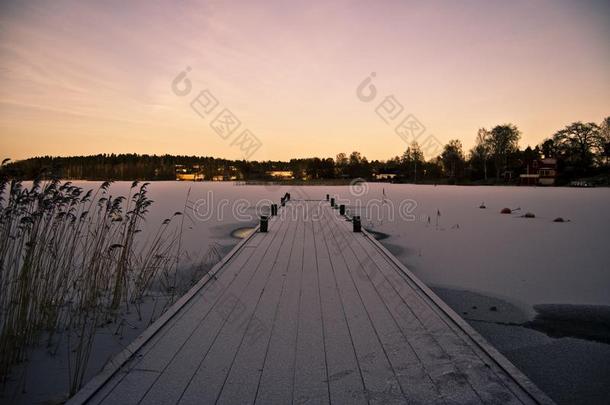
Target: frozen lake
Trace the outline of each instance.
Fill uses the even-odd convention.
[[[610,393],[610,329],[610,199],[610,189],[430,186],[377,183],[363,183],[353,186],[314,186],[238,185],[226,182],[154,182],[149,187],[149,196],[154,202],[147,217],[143,236],[150,235],[164,219],[187,206],[182,238],[183,266],[197,262],[213,248],[223,254],[238,242],[240,233],[258,224],[258,216],[288,191],[294,199],[324,199],[327,194],[333,196],[351,212],[362,217],[362,223],[419,278],[432,288],[456,311],[558,403],[603,403]],[[66,364],[49,357],[42,347],[33,351],[26,380],[28,394],[12,398],[17,404],[63,397]],[[121,341],[110,331],[101,332],[87,375],[94,376],[101,366],[128,341],[142,332],[145,324],[126,332],[126,339]],[[128,194],[132,182],[116,182],[109,188],[113,196]],[[100,182],[73,182],[85,189],[96,189]],[[502,208],[512,208],[512,214],[500,214]],[[536,218],[523,218],[526,212],[534,213]],[[567,222],[552,222],[560,216]]]
[[[277,202],[285,192],[291,192],[294,198],[321,199],[328,193],[362,216],[365,228],[380,233],[381,240],[405,265],[430,286],[467,290],[508,300],[525,309],[533,305],[549,303],[610,305],[610,189],[430,186],[369,183],[353,186],[237,186],[232,183],[210,182],[157,182],[150,185],[150,197],[155,201],[146,222],[153,228],[172,213],[182,210],[190,188],[189,200],[196,201],[194,210],[189,210],[192,221],[185,222],[184,247],[194,258],[215,242],[227,247],[237,242],[231,234],[236,228],[254,226],[257,222],[257,213],[272,201]],[[127,194],[130,183],[113,183],[112,194]],[[85,188],[95,187],[98,183],[76,182]],[[505,207],[517,210],[510,214],[500,214],[500,210]],[[569,222],[557,223],[552,220],[560,216]],[[536,218],[522,218],[526,212],[534,213]]]

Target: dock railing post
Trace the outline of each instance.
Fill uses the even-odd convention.
[[[330,196],[328,195],[330,194],[326,194],[326,201],[329,201]]]
[[[334,207],[335,205],[335,198],[333,197],[334,198],[330,198],[330,203],[331,207]]]
[[[361,221],[360,216],[354,216],[352,220],[353,224],[353,232],[361,232]]]
[[[339,206],[339,211],[340,215],[345,215],[345,206],[346,205],[342,204],[340,205]]]
[[[269,217],[267,216],[261,216],[260,219],[260,232],[268,232],[268,221]]]

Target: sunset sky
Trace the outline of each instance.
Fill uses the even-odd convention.
[[[38,155],[65,155],[130,152],[156,154],[166,153],[242,158],[242,151],[229,139],[224,139],[209,126],[215,115],[226,107],[242,122],[235,134],[247,128],[261,141],[261,147],[250,159],[260,160],[315,156],[333,157],[340,152],[360,151],[370,159],[386,159],[402,153],[407,145],[374,111],[385,96],[393,95],[404,107],[404,114],[413,114],[441,143],[458,137],[469,150],[480,127],[512,122],[523,132],[521,146],[535,145],[567,124],[578,120],[599,122],[610,113],[610,1],[305,1],[299,2],[277,1],[165,1],[0,1],[0,158],[20,159]],[[220,102],[210,116],[200,117],[189,104],[205,88]],[[357,97],[356,87],[373,72],[377,98],[368,104]],[[172,91],[172,80],[188,66],[192,92],[180,97]]]

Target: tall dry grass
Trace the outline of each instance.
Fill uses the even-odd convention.
[[[110,182],[105,182],[96,190],[85,191],[69,182],[35,180],[28,189],[21,181],[0,179],[0,379],[6,379],[13,365],[24,360],[29,347],[39,343],[44,335],[50,345],[56,333],[64,334],[68,343],[69,363],[69,393],[74,394],[82,385],[96,332],[100,325],[114,320],[121,309],[132,305],[139,311],[144,295],[159,273],[166,275],[176,271],[179,243],[181,236],[181,221],[172,220],[183,213],[176,213],[162,223],[156,232],[144,237],[141,229],[152,201],[148,198],[147,183],[133,182],[128,196],[110,196]]]

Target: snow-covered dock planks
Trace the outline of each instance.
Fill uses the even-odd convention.
[[[552,402],[509,362],[486,342],[367,232],[353,233],[351,224],[325,201],[291,200],[269,222],[268,233],[256,232],[240,243],[185,296],[80,391],[69,403],[118,404],[296,403],[375,404],[397,403],[420,404],[531,404]]]

